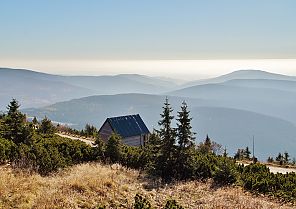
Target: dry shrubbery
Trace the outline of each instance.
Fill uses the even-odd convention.
[[[0,208],[86,208],[96,208],[105,205],[109,208],[133,208],[134,198],[137,193],[141,194],[149,200],[152,206],[156,208],[161,208],[168,199],[174,199],[181,205],[186,208],[293,208],[293,206],[283,205],[264,197],[256,197],[243,192],[241,188],[233,187],[212,187],[212,183],[209,181],[205,183],[194,181],[183,183],[173,184],[170,186],[160,186],[150,180],[144,178],[138,171],[127,169],[118,165],[107,166],[93,163],[74,166],[70,168],[52,176],[43,177],[38,174],[30,174],[20,171],[12,170],[9,166],[5,166],[0,167]]]

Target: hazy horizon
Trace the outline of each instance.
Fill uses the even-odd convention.
[[[125,74],[138,74],[150,76],[154,76],[167,77],[177,79],[188,80],[203,79],[218,76],[240,70],[261,70],[274,73],[296,76],[296,59],[252,59],[214,60],[20,60],[16,61],[0,59],[0,67],[16,68],[21,69],[26,69],[41,72],[60,75],[89,75],[93,76]]]
[[[21,2],[12,0],[0,3],[2,10],[0,17],[1,32],[0,37],[0,66],[6,67],[29,68],[40,71],[64,74],[106,74],[133,73],[157,75],[166,75],[170,73],[175,77],[190,78],[197,75],[203,77],[214,76],[240,69],[257,69],[286,74],[296,74],[296,62],[291,60],[296,59],[296,28],[292,27],[296,19],[295,10],[296,2],[291,0],[281,2],[274,0],[252,0],[245,2],[230,0],[225,2],[213,1],[184,1],[171,0],[142,2],[129,0],[123,2],[101,1],[50,1],[37,2],[32,0]],[[146,62],[147,66],[136,64],[141,62]],[[183,68],[179,65],[182,60]]]
[[[287,0],[283,2],[275,0],[223,1],[210,0],[206,1],[190,0],[186,1],[170,0],[157,1],[153,0],[144,2],[131,0],[117,2],[109,1],[46,1],[38,2],[31,0],[23,2],[11,0],[1,2],[0,25],[0,66],[5,67],[30,69],[43,72],[68,75],[93,75],[138,74],[154,76],[163,76],[181,79],[192,80],[217,76],[241,69],[252,69],[290,75],[296,75],[296,27],[292,27],[296,20],[295,10],[296,2],[292,0]]]

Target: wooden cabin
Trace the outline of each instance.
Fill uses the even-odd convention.
[[[112,133],[116,133],[122,137],[122,142],[125,144],[132,146],[140,146],[144,145],[148,138],[150,133],[148,129],[145,124],[141,118],[139,114],[135,115],[131,115],[123,116],[108,118],[106,120],[100,129],[99,132],[100,137],[106,142],[112,134]]]

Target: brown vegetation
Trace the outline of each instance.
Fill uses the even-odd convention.
[[[134,196],[139,193],[146,197],[152,204],[156,208],[160,208],[166,200],[172,198],[186,208],[293,208],[293,206],[286,205],[273,201],[268,198],[260,196],[254,196],[248,193],[243,192],[241,188],[235,187],[212,187],[210,182],[203,183],[196,181],[181,183],[169,186],[155,187],[152,181],[144,178],[138,171],[127,169],[118,165],[108,166],[93,163],[74,166],[70,168],[52,176],[43,177],[38,174],[31,174],[27,172],[19,171],[14,171],[8,166],[4,166],[0,167],[0,208],[86,208],[94,208],[105,205],[109,208],[132,208],[134,200]]]

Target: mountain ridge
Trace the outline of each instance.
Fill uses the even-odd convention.
[[[231,155],[239,148],[250,146],[252,136],[255,135],[257,139],[257,148],[258,156],[262,159],[266,159],[269,155],[286,150],[292,153],[294,149],[294,145],[296,137],[296,128],[294,124],[282,119],[254,112],[239,109],[220,107],[208,106],[207,101],[180,97],[169,97],[169,100],[174,110],[173,114],[176,115],[183,100],[186,99],[190,111],[190,115],[193,119],[192,123],[193,131],[197,132],[197,142],[203,141],[207,134],[215,141],[227,147]],[[160,118],[161,108],[163,104],[165,97],[160,95],[134,94],[119,94],[117,95],[93,96],[77,99],[66,102],[61,102],[47,107],[36,109],[27,109],[23,110],[26,114],[40,118],[46,116],[55,121],[76,124],[75,128],[83,128],[87,122],[99,128],[103,123],[107,117],[139,113],[150,130],[158,127],[157,123]],[[177,122],[173,119],[173,126]]]
[[[295,76],[291,76],[273,73],[261,70],[237,70],[227,74],[212,78],[194,81],[189,82],[183,85],[182,86],[182,87],[186,87],[198,85],[213,83],[220,83],[231,80],[236,79],[264,79],[283,80],[292,80],[296,81],[296,77]]]

